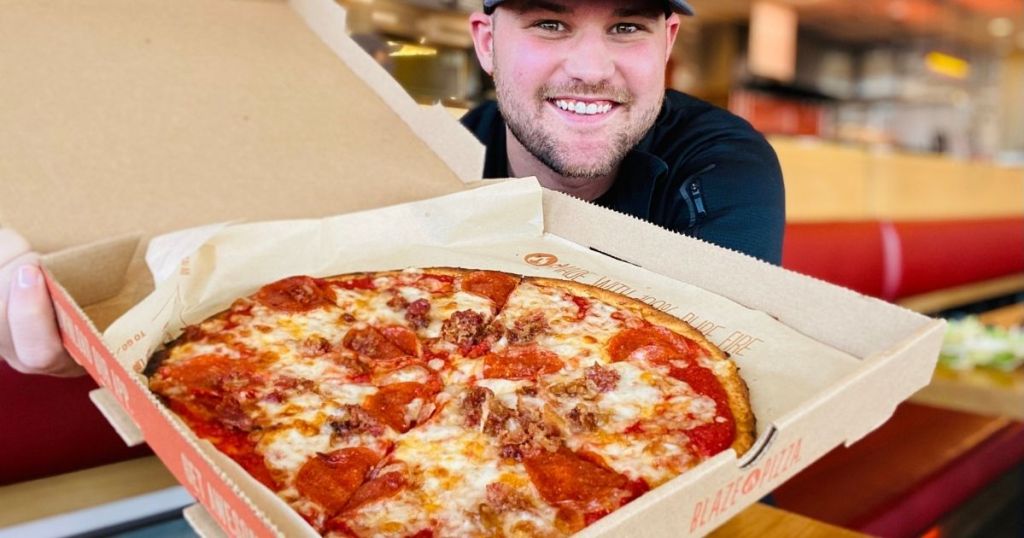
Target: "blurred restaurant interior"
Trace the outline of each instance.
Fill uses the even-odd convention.
[[[856,444],[836,449],[775,491],[770,510],[779,535],[932,537],[959,536],[1007,537],[1024,535],[1024,301],[1024,0],[691,0],[697,16],[685,19],[667,70],[666,85],[729,109],[764,133],[779,155],[786,184],[787,218],[783,266],[951,322],[933,384],[897,408],[891,420]],[[2,509],[0,537],[46,535],[40,522],[107,507],[116,514],[135,510],[144,517],[66,520],[54,535],[191,536],[192,532],[178,515],[190,498],[173,487],[176,483],[142,449],[126,449],[113,434],[94,444],[85,459],[59,468],[24,465],[0,478],[0,504],[16,509]],[[480,6],[476,0],[337,0],[347,9],[348,33],[422,105],[440,103],[457,115],[494,95],[493,84],[477,65],[466,17]],[[77,476],[70,483],[84,491],[99,475],[111,482],[128,474],[147,477],[148,486],[132,485],[53,507],[31,501],[58,476]],[[760,536],[749,510],[715,532],[714,536]],[[27,446],[7,448],[7,461],[27,461],[25,452],[47,449]],[[158,491],[157,510],[125,504]],[[0,372],[0,393],[19,383],[12,372]]]

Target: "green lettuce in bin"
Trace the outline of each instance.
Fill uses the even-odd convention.
[[[958,320],[950,320],[948,326],[940,356],[940,363],[953,369],[964,370],[979,366],[999,369],[1005,371],[1013,370],[1024,363],[1024,332],[1019,328],[1009,329],[985,325],[974,316],[968,316]]]

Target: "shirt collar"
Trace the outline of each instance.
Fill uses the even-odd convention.
[[[653,200],[659,185],[663,183],[669,169],[667,163],[650,151],[654,144],[654,130],[653,126],[636,147],[628,153],[621,163],[615,180],[609,190],[593,202],[598,205],[621,212],[649,219]]]

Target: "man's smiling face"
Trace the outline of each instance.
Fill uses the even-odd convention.
[[[499,106],[511,132],[530,153],[558,174],[570,178],[595,178],[611,174],[625,155],[645,135],[659,113],[664,95],[665,65],[679,25],[677,14],[666,19],[662,3],[651,1],[516,0],[503,3],[489,21],[481,14],[474,15],[473,30],[482,67],[494,76]]]

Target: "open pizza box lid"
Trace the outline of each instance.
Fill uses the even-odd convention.
[[[146,239],[163,232],[216,222],[326,216],[459,192],[479,176],[484,149],[444,109],[422,109],[345,35],[344,11],[330,0],[261,1],[207,0],[106,0],[86,8],[72,2],[40,3],[20,0],[5,6],[0,28],[5,52],[0,58],[0,223],[17,228],[42,252],[66,346],[104,388],[94,399],[125,439],[148,442],[176,476],[209,509],[189,511],[189,520],[204,529],[207,514],[232,535],[281,533],[265,509],[199,451],[149,392],[119,364],[97,331],[147,295],[154,285],[142,258]],[[740,461],[724,452],[688,474],[671,489],[659,488],[583,532],[603,536],[675,536],[706,533],[836,445],[855,441],[889,418],[896,404],[927,383],[941,339],[942,323],[550,191],[543,192],[545,231],[772,315],[791,328],[863,361],[864,366],[797,410],[766,423],[755,447]]]
[[[436,196],[464,188],[463,181],[480,178],[484,148],[440,107],[422,108],[345,34],[344,10],[331,2],[315,1],[132,1],[110,0],[84,7],[74,2],[41,3],[28,1],[6,2],[0,24],[4,53],[0,58],[0,119],[0,224],[18,229],[40,252],[51,252],[130,234],[150,235],[221,221],[324,216]],[[111,266],[90,272],[110,275],[122,260],[107,259]]]

